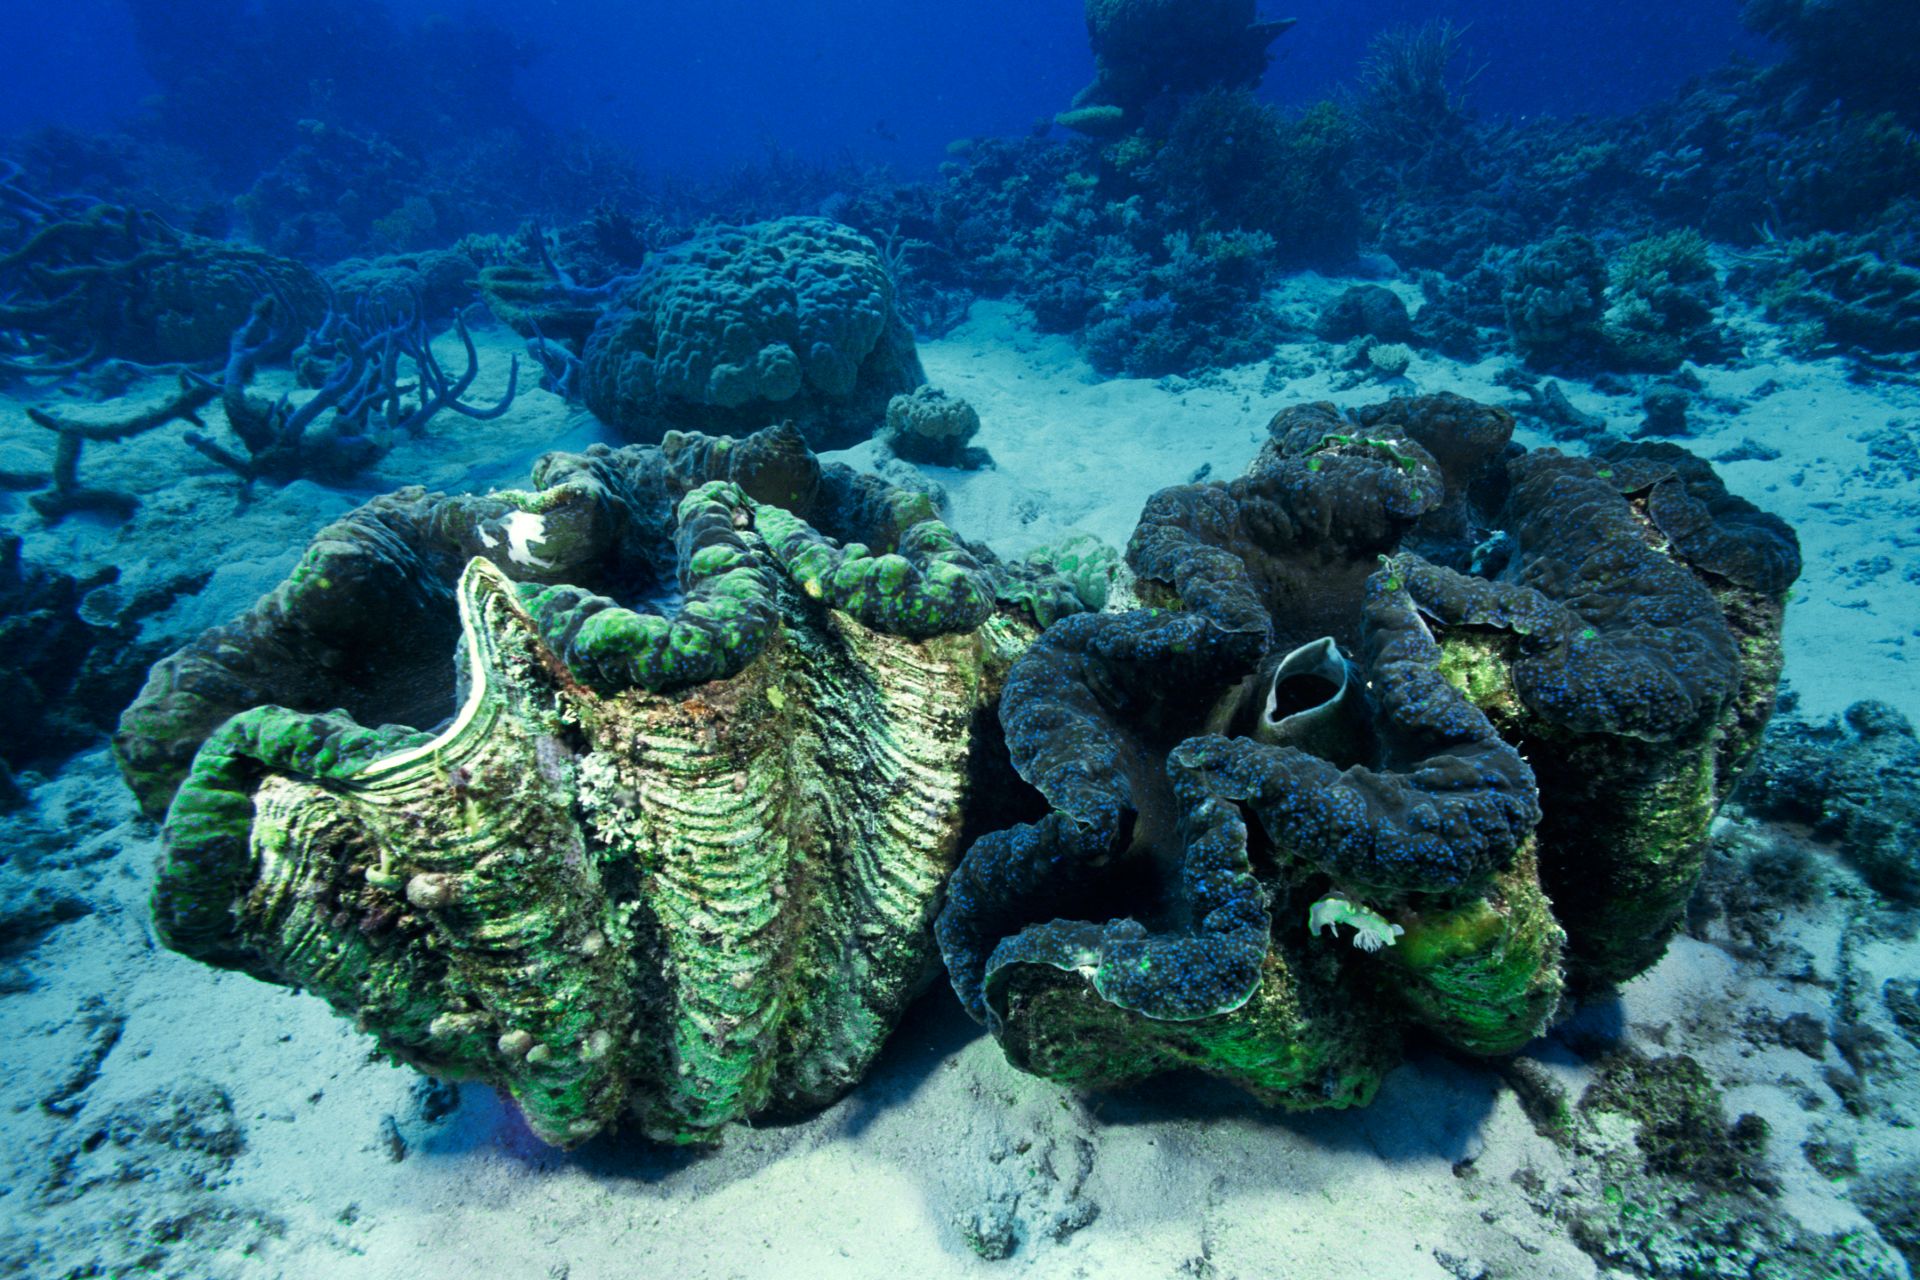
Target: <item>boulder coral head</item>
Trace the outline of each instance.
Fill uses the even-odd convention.
[[[1164,95],[1179,95],[1215,87],[1252,87],[1260,82],[1270,61],[1269,45],[1294,25],[1294,20],[1260,20],[1256,0],[1086,0],[1084,10],[1090,45],[1096,59],[1096,79],[1074,98],[1074,110],[1063,114],[1060,123],[1091,133],[1113,132],[1122,119],[1136,125],[1141,112]]]
[[[789,427],[739,441],[675,435],[662,446],[544,457],[529,491],[455,498],[407,491],[374,501],[322,533],[290,579],[246,614],[158,665],[115,742],[129,781],[150,812],[166,808],[165,851],[153,905],[160,938],[182,953],[318,993],[396,1056],[441,1076],[484,1080],[509,1091],[540,1138],[573,1146],[625,1117],[664,1141],[705,1141],[745,1115],[823,1105],[856,1082],[935,963],[929,928],[941,883],[957,858],[981,720],[1034,623],[999,602],[1001,567],[975,556],[915,495],[816,461]]]
[[[894,396],[887,407],[885,438],[888,446],[897,457],[925,464],[975,469],[991,464],[991,458],[984,450],[969,444],[980,428],[979,414],[967,400],[925,384],[909,394]]]
[[[876,433],[892,399],[925,383],[911,331],[896,312],[894,284],[873,242],[844,226],[821,218],[785,218],[748,226],[712,228],[654,256],[604,311],[584,344],[582,394],[593,413],[638,440],[656,440],[671,428],[740,436],[782,416],[795,421],[810,443],[819,448],[844,448]]]
[[[1164,489],[1148,501],[1127,553],[1145,608],[1070,617],[1051,626],[1012,668],[999,708],[1012,762],[1052,812],[974,842],[954,876],[936,931],[957,993],[1023,1069],[1096,1087],[1197,1066],[1289,1108],[1341,1106],[1368,1101],[1406,1028],[1478,1055],[1515,1050],[1547,1025],[1565,988],[1627,979],[1661,955],[1700,871],[1709,821],[1759,738],[1777,685],[1782,599],[1799,566],[1791,530],[1724,491],[1706,464],[1669,445],[1620,446],[1596,459],[1519,448],[1506,412],[1443,394],[1341,413],[1326,403],[1286,409],[1243,478]]]

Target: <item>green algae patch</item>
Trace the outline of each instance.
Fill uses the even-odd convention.
[[[1391,976],[1388,986],[1416,1022],[1452,1046],[1474,1054],[1493,1055],[1514,1052],[1543,1031],[1558,1008],[1563,988],[1561,958],[1564,936],[1540,887],[1531,843],[1484,895],[1455,906],[1404,912],[1398,919],[1405,929],[1396,947],[1381,956]]]

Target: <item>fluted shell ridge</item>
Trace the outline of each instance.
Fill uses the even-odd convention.
[[[652,1138],[709,1141],[725,1123],[762,1111],[822,1105],[856,1082],[933,965],[929,925],[942,883],[957,858],[975,720],[1033,629],[1003,614],[970,631],[915,639],[883,634],[799,590],[783,572],[759,577],[778,622],[737,673],[673,695],[584,683],[552,647],[516,585],[490,562],[472,560],[457,586],[467,691],[455,719],[437,735],[363,729],[340,711],[318,716],[264,706],[235,717],[205,745],[173,806],[155,910],[165,941],[184,952],[315,991],[375,1036],[387,1052],[442,1076],[485,1080],[509,1091],[541,1139],[569,1147],[630,1114]],[[748,532],[750,555],[765,560],[765,544]]]

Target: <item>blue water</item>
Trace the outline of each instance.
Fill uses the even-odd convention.
[[[244,4],[148,1],[146,7],[190,37],[199,57],[220,57],[202,16],[263,8],[284,14],[311,62],[287,72],[349,79],[360,54],[343,48],[336,64],[324,52],[363,10],[386,10],[400,25],[446,21],[509,28],[533,47],[529,63],[485,92],[499,103],[518,101],[554,130],[594,130],[630,148],[650,169],[697,174],[762,159],[770,146],[815,161],[848,157],[919,173],[934,167],[952,138],[1018,132],[1049,116],[1092,75],[1081,14],[1072,0],[907,1],[877,6],[854,0],[714,0],[703,4],[625,3],[620,0],[470,0],[462,6],[418,0]],[[1443,18],[1470,29],[1466,60],[1481,69],[1472,86],[1475,107],[1495,116],[1612,114],[1643,106],[1736,55],[1765,60],[1772,48],[1742,28],[1734,5],[1713,0],[1667,3],[1652,0],[1574,7],[1508,0],[1432,5],[1409,0],[1325,1],[1270,8],[1301,23],[1280,42],[1262,95],[1278,103],[1304,106],[1351,77],[1372,36],[1385,26]],[[100,129],[134,118],[156,86],[142,59],[126,0],[72,0],[52,19],[46,7],[8,0],[7,76],[0,77],[0,132],[47,124]],[[223,101],[209,129],[245,133],[274,102]],[[377,94],[386,76],[369,76],[365,89]]]

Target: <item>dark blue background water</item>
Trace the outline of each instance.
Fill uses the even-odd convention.
[[[819,160],[849,154],[914,172],[937,164],[946,141],[969,134],[1018,132],[1059,108],[1092,73],[1078,0],[699,0],[671,3],[593,0],[388,0],[402,18],[475,15],[531,36],[544,52],[514,88],[537,115],[559,128],[585,127],[624,141],[655,171],[699,171],[755,159],[771,144]],[[1385,26],[1443,16],[1469,26],[1468,62],[1485,67],[1471,87],[1472,102],[1485,114],[1615,113],[1652,101],[1739,51],[1766,57],[1767,47],[1740,31],[1735,0],[1623,0],[1591,7],[1537,0],[1462,0],[1448,5],[1402,0],[1302,0],[1268,11],[1301,19],[1279,43],[1265,96],[1289,105],[1314,100],[1351,75],[1371,36]],[[42,122],[102,128],[136,113],[152,86],[142,71],[122,0],[2,1],[0,27],[9,37],[0,58],[0,133]]]

